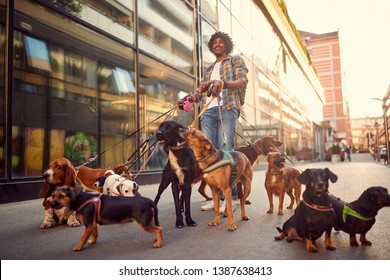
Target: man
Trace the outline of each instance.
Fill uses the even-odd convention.
[[[230,150],[234,150],[234,144],[236,125],[236,121],[239,115],[240,101],[240,95],[246,88],[248,81],[247,75],[248,70],[243,59],[239,56],[232,56],[230,55],[233,50],[233,43],[228,34],[221,32],[217,32],[211,36],[208,45],[208,49],[215,55],[216,60],[212,65],[205,69],[204,74],[202,78],[200,90],[194,95],[189,96],[190,101],[200,102],[204,106],[208,105],[207,109],[201,117],[201,129],[211,141],[216,148],[224,148]],[[213,200],[200,208],[205,211],[214,209]],[[224,212],[226,201],[225,203],[223,192],[220,192],[220,197],[222,201],[220,208],[220,212]],[[233,200],[237,200],[237,189],[235,185],[232,191]],[[221,110],[222,122],[220,118],[219,108]],[[214,95],[218,95],[218,98],[213,99]],[[212,90],[204,90],[211,87]],[[236,203],[233,203],[234,211]],[[222,147],[224,143],[227,147]],[[210,95],[210,91],[214,93]]]

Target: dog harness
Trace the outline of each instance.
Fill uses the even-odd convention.
[[[309,203],[304,200],[302,200],[306,206],[315,210],[322,211],[333,211],[333,209],[332,204],[325,206],[317,205]]]
[[[84,206],[90,203],[93,203],[95,207],[95,218],[97,223],[100,215],[100,208],[101,202],[100,197],[92,197],[90,198],[84,202],[77,208],[76,212],[80,211]]]
[[[345,224],[347,216],[348,215],[350,215],[359,219],[366,221],[368,221],[372,219],[372,217],[365,217],[361,215],[361,214],[354,210],[349,207],[350,206],[344,205],[342,215],[343,221]]]
[[[220,160],[208,167],[203,169],[202,170],[203,173],[208,173],[213,171],[223,166],[227,165],[231,165],[232,169],[232,172],[229,183],[230,187],[232,185],[236,177],[237,173],[236,164],[232,156],[229,151],[223,150],[219,150],[223,155],[222,159]]]

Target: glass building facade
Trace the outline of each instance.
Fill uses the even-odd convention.
[[[152,149],[155,142],[154,131],[167,116],[186,126],[193,121],[198,111],[187,112],[173,109],[180,98],[196,89],[204,68],[214,62],[214,57],[207,48],[208,39],[217,29],[230,34],[235,45],[234,53],[243,56],[250,72],[245,104],[241,111],[238,130],[244,137],[253,139],[266,135],[272,135],[283,141],[285,148],[319,150],[321,137],[317,132],[322,116],[322,90],[311,67],[301,62],[302,50],[296,51],[288,43],[295,38],[286,39],[285,31],[291,28],[283,22],[283,16],[277,1],[183,0],[74,0],[64,1],[46,0],[0,0],[0,142],[0,202],[16,200],[13,194],[32,199],[42,181],[41,175],[51,160],[67,156],[76,167],[96,157],[91,167],[105,167],[129,161],[132,173],[142,169],[139,179],[148,183],[155,174],[154,182],[159,181],[161,171],[167,160],[162,148]],[[270,20],[269,8],[279,10],[279,18]],[[237,136],[237,146],[246,143]]]

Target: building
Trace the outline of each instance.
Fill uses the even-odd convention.
[[[213,63],[215,57],[208,51],[207,43],[211,35],[218,30],[229,33],[235,43],[234,54],[241,54],[250,70],[245,106],[241,108],[240,131],[247,141],[265,135],[272,135],[283,141],[285,148],[320,150],[323,145],[321,133],[322,110],[325,100],[323,90],[300,39],[289,18],[283,0],[244,0],[240,1],[220,0],[86,0],[82,1],[72,0],[59,1],[49,0],[0,0],[0,107],[3,113],[0,117],[0,203],[35,198],[42,184],[42,172],[53,158],[66,157],[76,166],[92,161],[90,167],[106,167],[120,163],[127,163],[132,172],[139,173],[137,180],[141,184],[159,181],[167,157],[161,148],[155,146],[154,132],[164,113],[186,126],[190,124],[199,110],[188,113],[174,109],[178,101],[189,92],[196,90],[204,67]],[[237,138],[238,145],[246,142]]]
[[[375,151],[377,146],[381,145],[385,145],[385,141],[384,137],[379,137],[381,132],[383,132],[384,128],[383,121],[383,117],[367,117],[365,118],[361,118],[351,119],[352,141],[352,146],[354,151],[359,152],[370,152],[372,155]]]
[[[334,131],[333,136],[326,141],[326,149],[330,148],[334,143],[341,142],[347,145],[352,145],[352,138],[348,100],[345,89],[344,74],[342,67],[342,49],[340,45],[339,31],[321,34],[316,34],[303,31],[298,31],[308,49],[315,69],[323,87],[326,101],[323,107],[323,120],[328,123]]]

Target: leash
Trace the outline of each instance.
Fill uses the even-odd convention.
[[[159,146],[154,144],[158,143],[157,142],[157,139],[156,141],[152,146],[155,145],[155,148],[154,148],[152,152],[148,158],[144,163],[143,165],[134,177],[135,180],[141,172],[145,167],[148,162],[154,154],[156,150],[158,147]]]
[[[179,105],[177,105],[172,108],[156,118],[147,124],[140,128],[134,132],[128,135],[110,147],[101,152],[95,156],[96,157],[91,158],[82,164],[74,168],[78,169],[82,166],[88,165],[96,161],[97,158],[109,150],[114,148],[114,147],[118,145],[130,137],[134,135],[145,128],[146,127],[158,120],[164,116],[175,111],[178,106]]]

